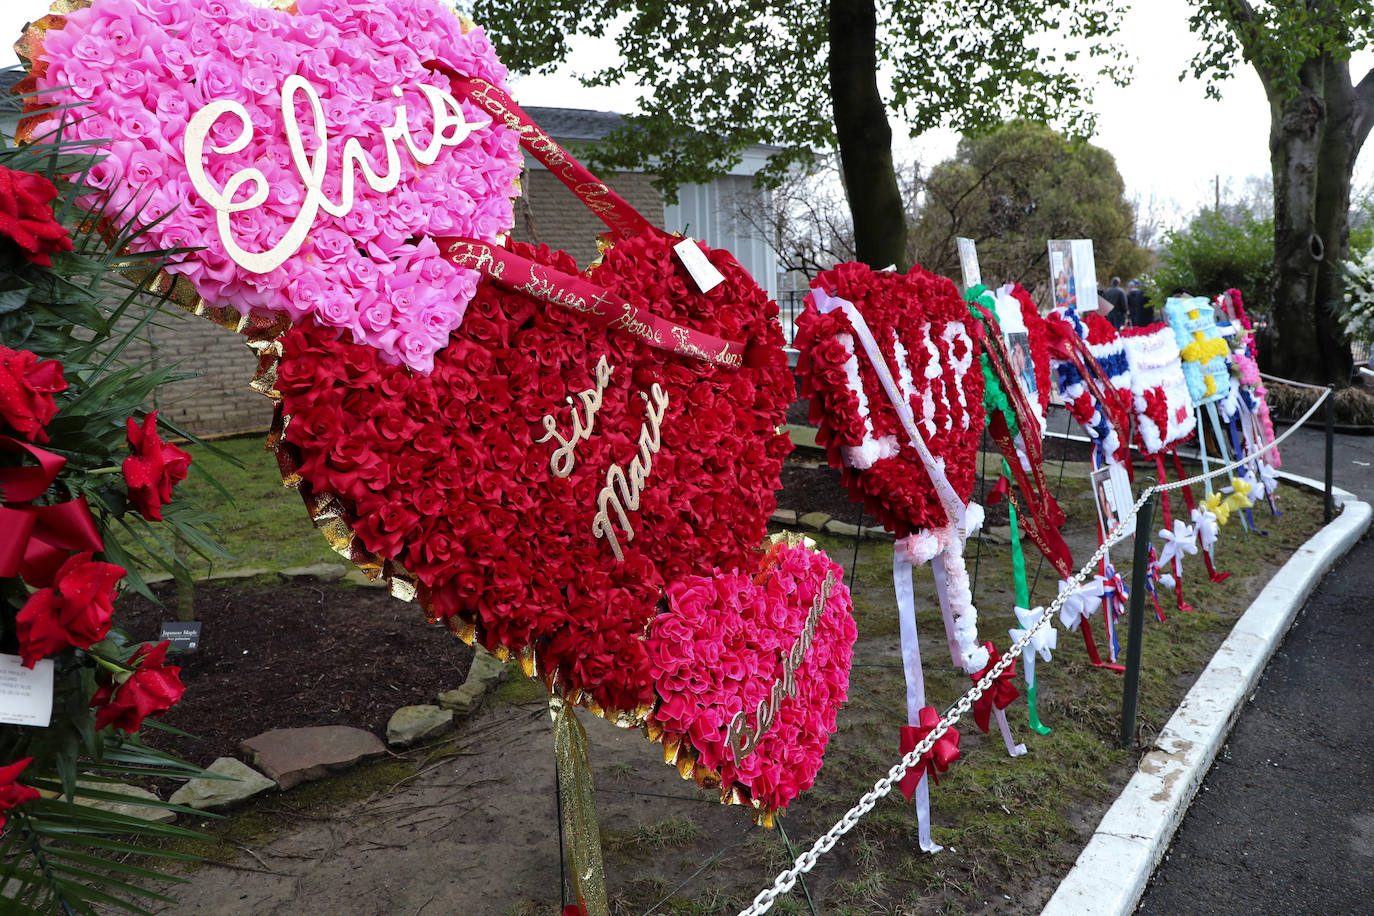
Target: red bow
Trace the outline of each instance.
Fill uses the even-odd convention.
[[[923,775],[928,773],[932,782],[938,784],[938,772],[945,772],[954,761],[960,759],[959,741],[960,735],[957,729],[950,727],[933,745],[930,751],[903,775],[899,787],[905,798],[911,800]],[[919,726],[905,726],[900,729],[900,750],[903,757],[912,751],[939,724],[940,716],[934,707],[926,706],[919,711]]]
[[[977,725],[985,734],[989,732],[989,722],[992,709],[995,703],[997,709],[1004,709],[1020,696],[1020,691],[1015,685],[1015,662],[1013,661],[980,697],[973,705],[974,718]],[[1000,661],[1001,656],[990,641],[983,644],[989,655],[988,665],[978,673],[971,675],[973,682],[977,683]]]
[[[991,507],[996,505],[1006,498],[1009,492],[1010,482],[1006,476],[1000,476],[996,484],[986,493],[984,500],[986,506]]]
[[[66,459],[10,437],[0,437],[0,450],[22,452],[36,460],[38,466],[22,466],[0,470],[0,489],[5,503],[0,509],[0,577],[22,576],[29,585],[40,588],[50,585],[57,570],[73,551],[101,551],[103,543],[84,496],[61,504],[42,506],[24,505],[45,492],[65,465]]]

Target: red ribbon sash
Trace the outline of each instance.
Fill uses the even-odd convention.
[[[0,509],[0,577],[20,575],[33,587],[49,586],[58,569],[73,551],[102,551],[103,542],[84,496],[64,503],[45,506],[22,505],[44,494],[65,465],[66,459],[24,442],[8,437],[0,437],[0,450],[25,453],[37,461],[37,465],[0,469],[0,486],[5,504]]]
[[[597,326],[630,334],[650,346],[731,368],[738,368],[746,363],[744,346],[664,319],[583,278],[532,262],[505,249],[472,239],[442,237],[434,239],[442,255],[457,265],[477,270],[502,287],[569,310],[586,317]]]
[[[659,231],[621,197],[580,163],[523,112],[508,94],[482,79],[462,76],[438,61],[429,61],[426,66],[448,77],[457,97],[466,99],[518,134],[522,147],[544,165],[620,238],[629,238],[642,234]]]
[[[931,749],[917,764],[906,771],[898,786],[907,800],[911,801],[921,778],[928,773],[932,782],[938,784],[938,773],[947,771],[950,765],[962,756],[959,748],[960,732],[952,727],[933,744]],[[927,706],[919,711],[919,724],[915,726],[903,726],[900,730],[900,752],[903,757],[915,749],[920,742],[939,724],[940,716],[936,708]]]

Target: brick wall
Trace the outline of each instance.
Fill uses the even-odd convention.
[[[152,407],[158,409],[160,416],[200,436],[212,436],[266,430],[272,419],[272,401],[248,387],[258,363],[256,355],[238,334],[170,306],[145,330],[150,344],[131,347],[126,352],[129,361],[148,360],[158,367],[171,366],[198,373],[198,377],[165,385],[155,392]]]
[[[607,228],[571,191],[549,172],[541,167],[527,168],[522,178],[523,194],[515,203],[515,227],[511,236],[519,241],[540,243],[569,252],[583,269],[597,256],[596,237]],[[641,173],[620,173],[606,179],[608,185],[654,225],[662,225],[664,211],[663,198],[650,182],[650,177]]]

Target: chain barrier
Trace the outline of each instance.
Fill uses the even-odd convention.
[[[1260,372],[1260,377],[1267,381],[1282,384],[1286,386],[1298,388],[1323,391],[1328,390],[1326,386],[1317,385],[1301,382],[1267,374]]]
[[[776,898],[792,891],[800,875],[810,872],[820,858],[831,850],[842,836],[854,827],[932,748],[1015,661],[1036,636],[1057,616],[1062,605],[1083,582],[1094,575],[1098,564],[1112,547],[1124,540],[1140,509],[1158,493],[1177,489],[1226,474],[1262,454],[1276,448],[1306,422],[1333,392],[1323,387],[1324,394],[1285,433],[1252,454],[1204,474],[1169,483],[1155,484],[1145,488],[1129,510],[1102,542],[1087,563],[1081,567],[1041,616],[1039,621],[1019,638],[990,670],[953,704],[934,728],[883,777],[843,816],[787,869],[777,875],[772,885],[759,892],[750,906],[740,912],[739,916],[761,916],[769,910]]]

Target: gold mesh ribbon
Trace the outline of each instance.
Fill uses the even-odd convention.
[[[554,695],[550,700],[550,712],[553,719],[555,745],[561,806],[559,814],[564,826],[564,840],[571,866],[572,889],[577,901],[583,905],[587,916],[608,916],[609,912],[592,775],[590,769],[586,732],[574,713],[574,707]]]

